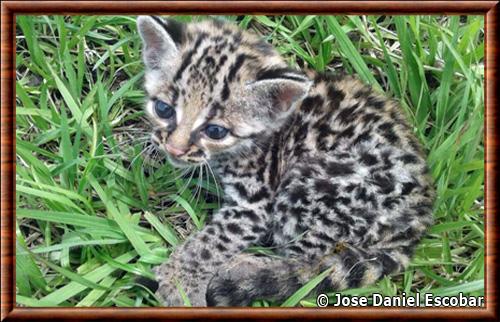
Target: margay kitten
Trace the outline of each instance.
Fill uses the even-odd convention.
[[[312,278],[328,268],[333,269],[315,291],[344,289],[373,283],[385,275],[402,271],[408,264],[414,248],[432,221],[433,189],[421,148],[396,104],[379,95],[352,77],[337,77],[326,74],[304,73],[289,67],[271,46],[251,33],[217,20],[186,24],[154,17],[138,17],[137,25],[144,44],[143,57],[146,68],[145,88],[149,96],[146,109],[155,124],[153,139],[176,166],[209,162],[217,174],[224,191],[224,204],[204,229],[195,233],[171,255],[168,261],[154,270],[159,284],[158,293],[167,307],[184,305],[177,286],[184,290],[193,306],[248,306],[254,299],[284,300]],[[249,247],[263,243],[272,246],[277,256],[265,256],[243,252]]]

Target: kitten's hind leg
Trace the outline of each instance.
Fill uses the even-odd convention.
[[[265,256],[256,254],[243,253],[236,256],[229,262],[221,267],[209,283],[206,297],[208,306],[246,306],[250,304],[252,300],[259,299],[267,299],[280,300],[292,294],[299,287],[303,284],[304,280],[301,280],[297,272],[301,265],[299,261],[291,259]]]
[[[401,271],[407,266],[409,259],[404,248],[384,249],[373,249],[368,252],[344,243],[339,243],[335,251],[318,258],[312,263],[305,262],[304,259],[272,257],[252,254],[241,254],[236,256],[229,262],[221,267],[208,284],[206,298],[208,306],[247,306],[254,300],[261,299],[283,301],[313,278],[328,269],[332,269],[330,273],[311,293],[319,293],[329,291],[335,291],[372,284],[385,275]]]

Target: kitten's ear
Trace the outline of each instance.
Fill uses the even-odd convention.
[[[143,57],[145,65],[149,68],[154,69],[159,68],[162,63],[168,63],[179,54],[178,46],[183,42],[185,35],[185,28],[183,24],[172,20],[164,20],[158,17],[148,16],[139,16],[137,19],[137,24],[138,30],[143,42]]]
[[[259,80],[249,85],[248,86],[248,90],[260,101],[270,107],[271,116],[272,115],[278,118],[288,115],[294,105],[294,103],[303,98],[307,93],[311,85],[311,81],[304,77],[303,79],[299,78],[289,79],[291,78],[276,78]]]

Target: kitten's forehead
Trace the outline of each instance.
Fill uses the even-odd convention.
[[[283,64],[283,60],[271,46],[251,32],[241,30],[234,25],[215,20],[187,25],[188,40],[181,48],[181,61],[173,77],[173,81],[183,80],[190,84],[200,83],[213,89],[214,82],[224,82],[245,81],[254,78],[257,70],[268,65]]]

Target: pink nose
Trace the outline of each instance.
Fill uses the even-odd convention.
[[[179,157],[185,154],[187,154],[186,153],[188,149],[184,149],[176,147],[170,144],[166,143],[164,146],[167,151],[171,154],[176,157]]]

